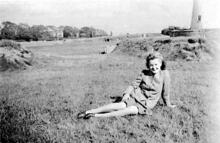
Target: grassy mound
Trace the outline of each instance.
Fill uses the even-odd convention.
[[[135,55],[140,57],[144,57],[145,56],[150,52],[154,51],[158,51],[163,54],[166,60],[174,61],[179,60],[190,61],[194,61],[211,59],[213,55],[212,52],[212,48],[208,47],[206,42],[205,39],[204,39],[197,37],[154,37],[150,38],[146,38],[148,39],[143,38],[139,38],[127,39],[123,40],[119,43],[118,50],[124,53],[128,53],[130,55]]]
[[[31,63],[33,59],[33,53],[30,51],[22,47],[21,46],[21,45],[15,42],[7,40],[5,40],[0,42],[0,70],[15,69],[24,69],[28,66],[32,64]]]

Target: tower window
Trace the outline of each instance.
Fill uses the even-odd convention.
[[[201,20],[201,15],[199,15],[198,18],[198,22],[202,21]]]

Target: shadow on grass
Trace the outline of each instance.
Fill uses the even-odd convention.
[[[35,109],[26,103],[17,101],[10,100],[1,100],[0,107],[0,142],[4,143],[21,142],[52,142],[46,130],[47,128],[46,123],[37,116],[36,109]]]

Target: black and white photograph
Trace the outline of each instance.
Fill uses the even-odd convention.
[[[219,13],[220,0],[88,0],[0,0],[0,143],[218,143],[220,135],[220,19]]]

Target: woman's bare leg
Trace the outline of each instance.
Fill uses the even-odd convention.
[[[95,114],[95,117],[109,117],[118,116],[122,116],[134,114],[138,114],[138,108],[135,106],[129,106],[129,107],[119,110],[110,112],[108,113],[99,114]]]
[[[92,113],[97,114],[95,113],[110,112],[116,110],[121,110],[126,108],[126,104],[124,102],[120,102],[118,103],[113,103],[106,105],[105,105],[101,107],[99,107],[95,109],[92,109],[85,112],[87,113]]]

